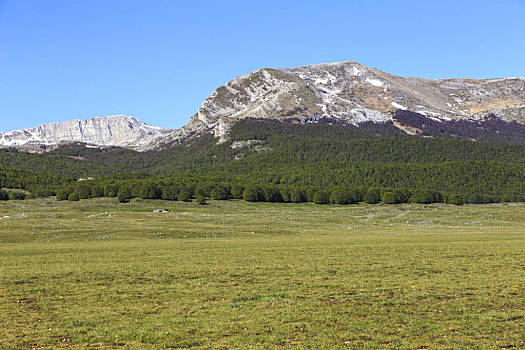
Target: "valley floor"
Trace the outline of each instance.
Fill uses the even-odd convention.
[[[58,202],[48,199],[0,202],[0,349],[39,348],[103,348],[290,349],[462,349],[525,348],[525,204],[464,205],[335,205],[250,203],[242,201],[213,201],[203,207],[193,203],[136,200],[126,204],[117,204],[115,199],[102,198],[77,202]],[[169,213],[152,213],[155,208],[167,208]]]

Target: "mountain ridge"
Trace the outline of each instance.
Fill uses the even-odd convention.
[[[38,148],[44,148],[70,142],[70,143],[79,142],[89,145],[106,147],[111,146],[128,148],[141,151],[148,149],[162,138],[172,131],[171,129],[148,125],[133,117],[126,115],[114,115],[110,116],[95,117],[87,120],[77,119],[61,122],[54,122],[41,125],[34,128],[16,130],[0,134],[0,145],[7,147]]]
[[[474,121],[493,115],[508,122],[515,120],[525,124],[525,78],[467,79],[452,78],[442,79],[428,79],[400,77],[352,61],[348,62],[327,63],[290,68],[265,68],[238,77],[217,88],[205,101],[187,125],[174,134],[175,139],[180,140],[189,135],[211,132],[222,141],[234,123],[243,118],[288,120],[293,118],[302,123],[316,122],[322,118],[332,118],[348,124],[357,125],[363,122],[383,122],[392,120],[396,110],[409,110],[440,121],[467,119]]]
[[[264,68],[235,78],[214,90],[203,102],[197,113],[180,130],[150,126],[130,116],[95,117],[87,121],[74,120],[60,123],[52,123],[30,129],[24,129],[0,134],[0,145],[11,147],[46,147],[65,142],[82,142],[99,146],[118,146],[140,151],[145,151],[176,143],[182,143],[189,139],[208,133],[212,134],[222,142],[226,141],[232,125],[243,119],[275,119],[283,122],[306,123],[324,123],[330,121],[336,124],[357,126],[366,122],[381,123],[392,122],[394,126],[406,133],[416,135],[423,134],[413,131],[421,128],[405,123],[420,117],[400,120],[398,111],[408,111],[416,113],[434,123],[462,121],[469,121],[473,124],[460,124],[472,128],[489,117],[499,119],[504,122],[517,122],[520,126],[525,124],[525,78],[462,79],[458,78],[432,79],[396,76],[352,61],[344,62],[323,63],[292,68]],[[426,124],[419,120],[418,125]]]

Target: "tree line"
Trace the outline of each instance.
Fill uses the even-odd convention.
[[[487,196],[480,193],[467,196],[456,193],[446,193],[430,189],[412,189],[385,187],[381,188],[377,187],[366,188],[362,187],[338,186],[321,187],[317,186],[292,186],[267,184],[263,185],[251,184],[215,182],[198,182],[193,179],[189,182],[173,182],[172,177],[159,180],[128,180],[107,182],[87,181],[67,185],[56,193],[56,200],[63,200],[76,201],[83,199],[102,197],[115,197],[119,202],[124,203],[134,198],[171,200],[176,201],[196,201],[204,204],[208,199],[221,200],[239,199],[251,202],[268,202],[295,203],[312,202],[318,204],[336,204],[343,205],[363,202],[371,204],[383,203],[388,204],[411,203],[446,203],[460,205],[467,203],[490,203],[495,202],[525,200],[525,198],[508,197],[504,198]]]

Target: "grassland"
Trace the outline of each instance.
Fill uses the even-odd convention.
[[[319,206],[311,204],[275,204],[234,201],[214,202],[204,206],[188,203],[153,201],[136,201],[120,205],[109,199],[85,200],[73,203],[42,199],[0,203],[0,349],[39,348],[98,348],[295,349],[476,349],[525,348],[525,204],[470,205],[461,207],[442,205],[375,205]],[[153,213],[152,208],[168,208],[170,213]]]

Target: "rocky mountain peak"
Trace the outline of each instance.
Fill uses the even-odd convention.
[[[124,147],[139,150],[144,150],[151,149],[154,145],[172,132],[172,130],[164,128],[148,125],[131,116],[123,115],[97,117],[87,120],[73,120],[62,122],[51,123],[28,129],[17,130],[0,134],[0,145],[8,147],[15,147],[34,148],[57,145],[61,143],[76,142],[84,143],[95,146],[113,146]]]
[[[240,119],[249,118],[261,119],[294,120],[306,123],[329,119],[356,126],[363,122],[383,122],[392,120],[396,110],[409,110],[439,121],[460,120],[466,119],[477,120],[490,115],[509,121],[525,122],[525,78],[481,79],[440,79],[436,80],[400,77],[354,62],[337,62],[282,69],[265,68],[236,78],[215,90],[203,103],[198,112],[187,125],[174,135],[178,138],[210,131],[219,137],[224,138],[230,126]]]

